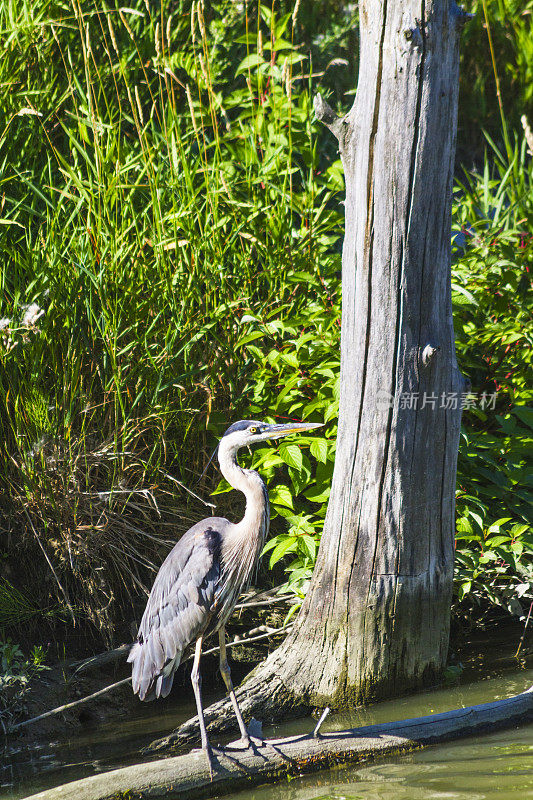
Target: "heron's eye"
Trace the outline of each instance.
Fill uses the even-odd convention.
[[[252,434],[257,434],[258,432],[258,428],[255,426],[253,426],[249,428],[249,433]]]

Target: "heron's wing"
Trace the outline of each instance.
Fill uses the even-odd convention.
[[[141,700],[167,695],[172,685],[173,673],[179,665],[183,651],[202,634],[209,622],[220,573],[220,556],[221,536],[220,525],[215,526],[208,520],[196,525],[186,533],[170,553],[157,574],[140,626],[136,643],[130,652],[128,660],[133,662],[132,675],[132,684],[134,692],[139,694]]]

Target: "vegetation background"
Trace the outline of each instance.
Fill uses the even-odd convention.
[[[72,652],[131,638],[130,621],[138,618],[157,567],[178,535],[217,505],[218,513],[237,516],[241,500],[225,492],[214,467],[202,474],[219,434],[238,418],[326,420],[324,437],[259,449],[248,459],[268,481],[275,519],[258,583],[279,586],[301,600],[314,563],[332,477],[338,404],[343,175],[333,139],[314,119],[311,96],[320,90],[339,111],[352,103],[357,71],[357,5],[340,1],[133,0],[127,8],[101,1],[15,0],[0,5],[0,242],[2,290],[0,316],[0,635],[3,683],[43,665],[42,647],[27,655],[31,644],[66,642]],[[463,418],[457,493],[457,550],[455,615],[465,620],[508,613],[525,618],[533,607],[533,533],[529,525],[532,495],[530,460],[533,424],[531,366],[531,284],[533,260],[532,135],[528,142],[520,118],[533,119],[533,2],[473,0],[462,43],[461,95],[453,224],[453,297],[458,359],[473,388]]]

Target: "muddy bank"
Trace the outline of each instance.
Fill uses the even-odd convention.
[[[86,663],[80,668],[79,662],[61,663],[53,665],[34,677],[29,684],[16,715],[4,720],[7,746],[15,742],[23,745],[58,738],[68,738],[89,728],[136,715],[145,705],[133,694],[130,683],[114,686],[118,682],[129,679],[131,672],[126,660],[129,647],[125,647],[106,666],[95,668],[94,664]],[[175,703],[176,697],[193,702],[193,696],[190,680],[190,663],[184,662],[178,671],[173,692],[167,700],[148,705],[160,708]],[[224,687],[218,671],[218,656],[206,656],[203,660],[204,683],[205,691],[209,693],[224,692]],[[250,647],[240,649],[241,660],[233,661],[233,673],[239,683],[261,658],[260,652]],[[108,688],[113,687],[103,694],[23,727],[15,728],[20,724],[60,707],[72,704]],[[96,656],[95,660],[99,664],[103,658]]]
[[[72,671],[63,665],[54,665],[39,675],[34,677],[29,685],[18,713],[12,721],[16,724],[40,715],[57,707],[71,703],[102,689],[118,680],[117,674],[100,671],[90,674],[72,676]],[[16,739],[23,742],[67,736],[87,725],[92,725],[115,719],[125,715],[135,706],[137,701],[128,685],[122,685],[96,699],[38,721],[9,735],[9,740]],[[126,676],[126,670],[120,670],[120,675]]]

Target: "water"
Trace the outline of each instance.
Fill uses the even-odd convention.
[[[388,759],[362,766],[323,772],[300,779],[233,795],[232,800],[352,800],[489,800],[522,800],[533,796],[533,725],[518,730],[433,747],[400,758]]]
[[[383,800],[511,800],[533,798],[533,723],[513,729],[439,745],[405,755],[327,771],[234,794],[231,800]],[[179,704],[173,700],[159,705],[139,706],[139,713],[124,720],[86,729],[82,735],[60,741],[36,745],[16,745],[4,756],[0,770],[0,800],[19,800],[35,792],[92,774],[136,762],[140,747],[175,727],[194,712],[193,704]],[[468,705],[504,698],[525,690],[533,683],[533,660],[526,658],[519,663],[492,643],[492,656],[488,658],[471,657],[459,685],[382,703],[348,714],[327,718],[323,731],[426,715]],[[266,736],[281,736],[310,731],[315,723],[309,718],[266,729]]]

